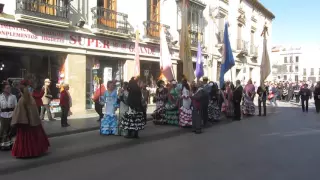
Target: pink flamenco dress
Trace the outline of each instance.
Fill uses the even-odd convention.
[[[182,91],[182,96],[183,100],[182,101],[182,105],[180,109],[179,120],[179,125],[182,127],[192,127],[192,114],[191,105],[192,101],[190,97],[190,91],[188,90],[184,87]]]
[[[34,100],[30,95],[30,103],[26,104],[23,97],[20,98],[18,104],[13,113],[12,121],[11,125],[16,129],[16,139],[12,149],[12,156],[19,158],[28,158],[41,156],[45,154],[48,150],[49,146],[50,146],[48,138],[42,126],[37,107]]]

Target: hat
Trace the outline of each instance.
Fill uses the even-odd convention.
[[[208,77],[203,77],[203,79],[202,77],[203,81],[208,81]]]
[[[50,83],[51,82],[50,79],[49,80],[48,78],[44,80],[45,84],[46,82]]]

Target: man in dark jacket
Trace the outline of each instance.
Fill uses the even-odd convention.
[[[233,93],[234,112],[235,116],[234,115],[234,120],[241,120],[241,102],[243,94],[243,86],[242,88],[240,80],[237,80],[236,83],[236,87]]]
[[[263,110],[264,114],[262,115],[266,116],[266,103],[268,91],[268,87],[264,86],[266,85],[263,85],[259,86],[257,90],[257,94],[259,95],[258,104],[259,112],[259,116],[261,116],[261,104],[263,104]]]
[[[313,94],[315,102],[316,110],[317,114],[318,113],[320,112],[320,80],[315,87]]]
[[[299,96],[301,97],[302,109],[303,112],[308,112],[308,102],[311,95],[311,92],[309,88],[308,90],[308,86],[309,85],[305,84],[304,85],[299,92]]]
[[[209,99],[209,95],[211,91],[211,87],[209,83],[208,85],[208,79],[207,77],[203,77],[203,84],[204,96],[202,97],[201,104],[202,114],[201,112],[203,120],[203,125],[206,126],[208,121],[208,111]]]
[[[300,87],[298,83],[296,83],[296,84],[293,88],[296,101],[296,103],[299,103],[300,101],[299,95]]]

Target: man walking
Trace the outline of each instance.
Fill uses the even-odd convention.
[[[242,88],[240,80],[237,80],[236,83],[236,87],[233,93],[234,112],[235,115],[234,120],[241,120],[241,102],[243,94],[243,86]]]
[[[209,83],[208,85],[208,79],[207,77],[203,77],[203,89],[205,94],[201,103],[202,103],[202,112],[203,122],[204,126],[206,126],[208,121],[208,111],[209,99],[209,95],[211,91],[211,87]]]
[[[310,89],[309,89],[307,84],[304,84],[304,85],[299,92],[299,96],[301,97],[302,109],[303,112],[308,112],[308,102],[311,95],[311,93]]]
[[[104,87],[103,80],[101,79],[99,79],[99,86],[94,93],[93,97],[92,98],[93,102],[94,101],[95,110],[99,116],[99,119],[96,121],[101,121],[101,120],[103,117],[104,116],[102,111],[104,104],[103,106],[103,101],[101,104],[100,100],[100,96],[101,98],[104,94],[106,90],[105,85]]]
[[[267,94],[268,90],[266,86],[260,85],[257,90],[257,94],[259,95],[258,104],[259,112],[259,116],[261,116],[261,103],[263,106],[263,114],[264,112],[263,116],[266,116],[266,106]]]
[[[44,94],[42,98],[43,104],[43,106],[41,110],[40,117],[41,120],[44,120],[44,116],[46,111],[47,111],[47,115],[49,120],[52,121],[56,120],[54,119],[53,119],[51,114],[50,107],[51,99],[52,101],[53,97],[51,93],[50,89],[49,85],[50,87],[51,81],[49,79],[45,79],[44,84],[43,90],[44,88]]]

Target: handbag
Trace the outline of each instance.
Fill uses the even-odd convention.
[[[268,96],[268,98],[269,100],[273,98],[274,98],[274,94],[272,93],[271,92]]]

